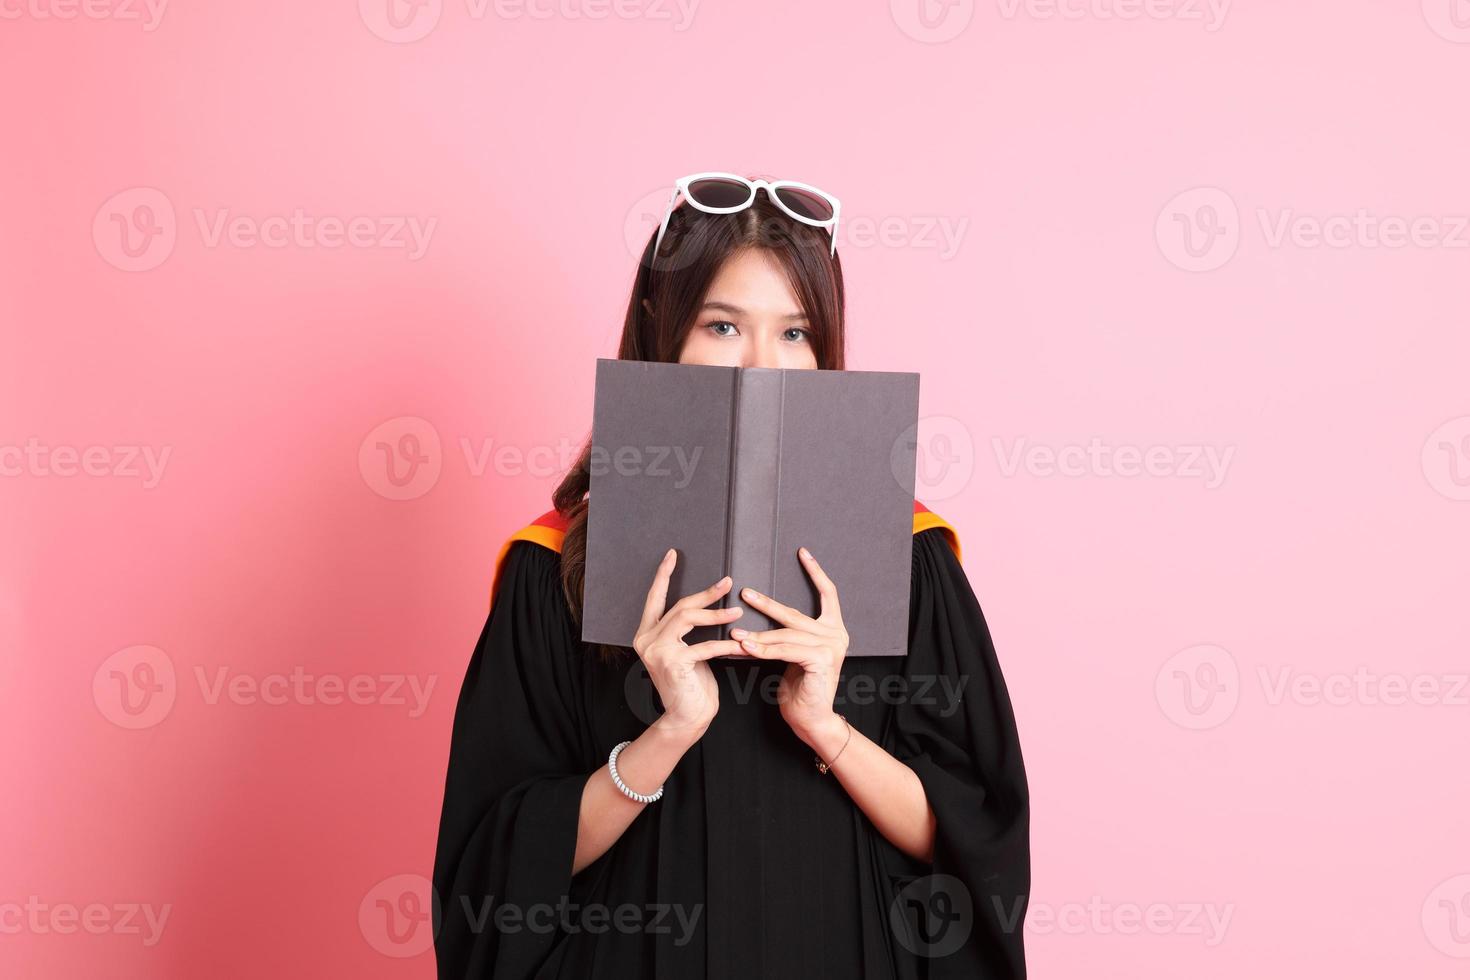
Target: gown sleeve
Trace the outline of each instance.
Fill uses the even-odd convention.
[[[932,864],[933,890],[927,898],[940,920],[968,898],[970,932],[958,950],[932,934],[928,978],[983,977],[1002,980],[1026,977],[1022,928],[1030,891],[1029,794],[1012,706],[984,616],[957,557],[938,529],[915,535],[909,652],[905,669],[912,694],[895,707],[895,755],[917,772],[937,820]]]
[[[548,957],[560,931],[553,927],[559,913],[549,913],[570,890],[581,795],[593,765],[586,763],[579,648],[560,588],[558,555],[536,544],[519,540],[511,545],[502,564],[497,595],[469,664],[456,707],[434,867],[437,969],[440,979],[469,977],[514,980],[532,976]],[[507,928],[497,929],[495,916],[503,907]]]

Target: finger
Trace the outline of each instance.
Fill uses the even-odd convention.
[[[758,659],[783,661],[804,666],[810,664],[814,658],[814,652],[820,648],[786,642],[770,644],[762,644],[747,639],[740,641],[742,650],[747,655]]]
[[[732,584],[732,579],[727,575],[707,588],[685,596],[678,600],[670,607],[670,611],[689,608],[700,608],[707,607],[727,592]]]
[[[695,661],[704,661],[719,656],[747,656],[746,652],[741,647],[739,642],[732,640],[711,640],[688,646],[690,658]]]
[[[647,594],[644,608],[640,620],[639,633],[646,632],[658,623],[664,613],[670,577],[676,562],[676,551],[671,547],[665,554],[657,567],[653,581]]]
[[[751,631],[739,628],[732,628],[730,632],[731,637],[737,640],[750,639],[758,643],[764,644],[782,642],[791,642],[803,645],[820,645],[822,638],[806,631],[788,628],[784,628],[760,631]]]
[[[676,635],[681,638],[695,626],[718,625],[734,621],[743,614],[743,608],[737,606],[717,609],[672,609],[667,616],[663,628],[674,630]]]
[[[836,586],[809,550],[802,546],[799,551],[802,562],[818,591],[820,599],[820,611],[818,619],[825,622],[841,622],[841,611]]]
[[[809,629],[817,623],[814,619],[770,597],[746,588],[741,591],[741,598],[760,611],[785,626],[798,629]]]

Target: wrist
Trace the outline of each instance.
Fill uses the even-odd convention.
[[[830,760],[839,752],[848,739],[849,723],[841,716],[833,711],[804,727],[797,734],[820,758]]]
[[[709,726],[709,722],[685,722],[671,719],[666,713],[657,719],[646,729],[646,734],[659,743],[675,749],[681,753],[689,749],[702,738]]]

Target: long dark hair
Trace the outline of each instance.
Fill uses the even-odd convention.
[[[844,320],[845,293],[840,262],[832,250],[828,231],[791,219],[761,190],[750,207],[732,214],[710,214],[682,203],[672,212],[662,241],[655,255],[655,233],[650,235],[635,276],[618,351],[618,359],[675,362],[704,301],[707,290],[724,261],[749,248],[766,250],[785,272],[807,318],[818,369],[843,370],[845,343]],[[575,622],[581,622],[585,564],[587,497],[590,484],[591,437],[553,495],[553,505],[569,522],[561,553],[562,588]],[[617,660],[630,648],[598,645],[597,651],[604,660]]]

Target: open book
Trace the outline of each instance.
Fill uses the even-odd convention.
[[[744,607],[744,615],[727,626],[698,626],[683,638],[688,643],[727,638],[729,627],[762,630],[782,627],[740,599],[739,590],[749,586],[812,617],[819,615],[819,597],[798,557],[798,547],[807,546],[837,586],[851,656],[895,656],[907,653],[919,376],[913,373],[744,368],[603,359],[597,362],[582,640],[631,647],[657,565],[670,546],[679,551],[665,606],[730,574],[734,584],[719,605]]]

